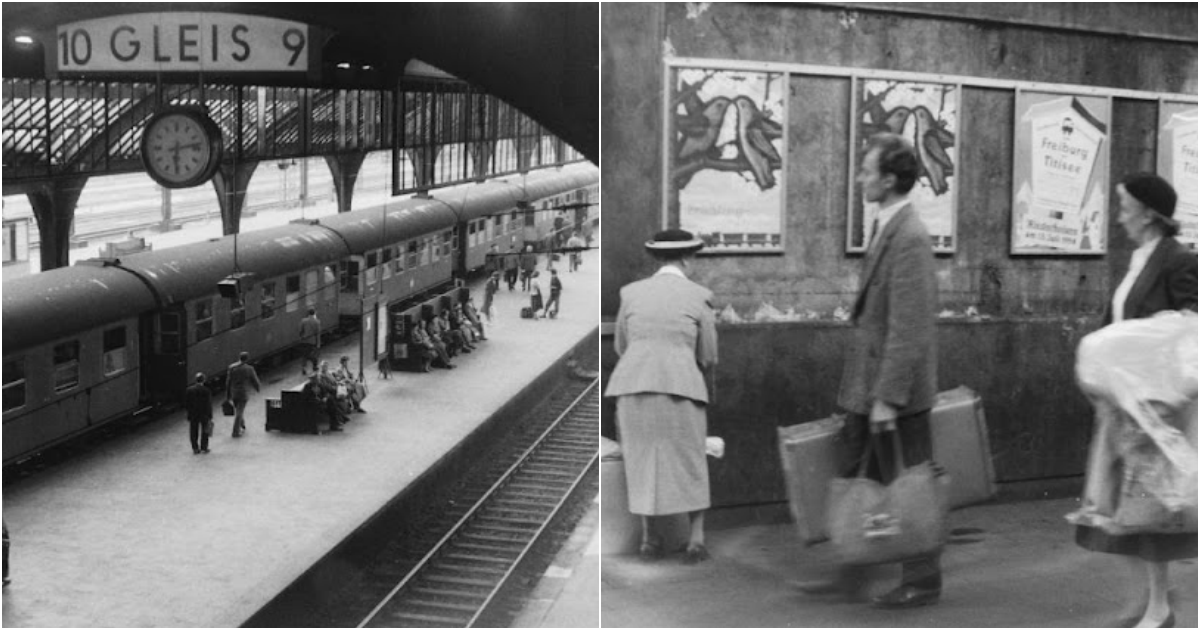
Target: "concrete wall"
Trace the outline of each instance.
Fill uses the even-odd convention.
[[[1028,5],[1016,12],[993,4],[973,14],[969,4],[945,12],[931,6],[858,5],[852,11],[835,5],[713,4],[701,10],[681,4],[602,5],[602,160],[606,209],[601,314],[611,319],[617,311],[619,287],[654,271],[640,244],[661,226],[663,50],[670,48],[675,56],[854,67],[1193,94],[1197,91],[1196,5],[1110,5],[1086,16],[1068,4]],[[1088,405],[1073,390],[1074,347],[1083,332],[1096,328],[1105,300],[1124,272],[1131,247],[1117,226],[1110,227],[1108,256],[1009,256],[1014,91],[964,86],[961,111],[957,253],[937,257],[940,307],[960,313],[972,305],[992,320],[946,319],[939,327],[942,390],[964,383],[984,393],[999,478],[1017,480],[1079,474],[1090,427]],[[780,309],[814,310],[828,320],[834,308],[853,304],[862,257],[845,253],[848,175],[850,81],[846,78],[791,75],[784,254],[769,256],[704,257],[697,260],[690,275],[715,291],[719,309],[731,305],[745,318],[765,301]],[[841,348],[847,337],[844,323],[826,322],[723,326],[717,402],[711,411],[712,433],[743,436],[726,461],[714,468],[714,496],[719,502],[781,499],[774,443],[774,426],[819,418],[834,411],[833,395],[841,372]],[[1155,168],[1157,103],[1118,97],[1113,104],[1111,175]],[[742,471],[734,457],[758,462]]]

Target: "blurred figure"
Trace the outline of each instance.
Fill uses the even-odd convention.
[[[691,564],[709,558],[704,535],[704,513],[711,505],[706,451],[708,390],[705,378],[717,361],[717,339],[711,291],[687,279],[685,273],[691,256],[703,247],[703,242],[684,230],[673,229],[658,233],[644,247],[662,265],[654,275],[621,288],[614,347],[620,356],[604,395],[617,398],[618,433],[624,458],[630,512],[642,516],[641,557],[651,560],[663,555],[663,539],[653,533],[651,517],[687,512],[691,528],[684,561]]]
[[[1120,208],[1117,219],[1127,236],[1137,247],[1131,255],[1128,271],[1114,292],[1103,319],[1105,326],[1124,320],[1148,317],[1165,310],[1197,310],[1197,258],[1173,237],[1179,232],[1179,224],[1173,217],[1178,196],[1169,183],[1154,174],[1138,173],[1125,177],[1116,187]],[[1120,623],[1123,627],[1173,627],[1175,619],[1168,600],[1169,584],[1168,562],[1197,558],[1197,533],[1111,535],[1099,528],[1080,525],[1076,529],[1075,542],[1085,549],[1125,556],[1135,585],[1133,599]],[[1125,412],[1102,414],[1098,408],[1094,440],[1111,440],[1119,432],[1140,430]],[[1124,461],[1118,454],[1103,478],[1089,478],[1088,484],[1100,484],[1102,496],[1115,496],[1118,503]],[[1089,477],[1094,475],[1089,465]]]
[[[586,247],[586,244],[580,236],[578,231],[574,231],[566,244],[567,249],[571,249],[569,261],[569,271],[574,272],[581,266],[581,251],[578,250]]]
[[[539,319],[539,313],[543,308],[543,295],[539,278],[541,273],[535,270],[530,275],[526,289],[530,292],[530,302],[533,320]]]
[[[261,391],[261,384],[253,367],[248,363],[249,357],[249,352],[241,352],[239,356],[239,362],[231,365],[228,369],[228,375],[226,381],[226,398],[234,403],[235,417],[232,437],[240,437],[245,433],[244,411],[248,402],[250,386],[257,392]]]
[[[9,575],[9,564],[10,536],[7,527],[6,521],[2,523],[3,531],[2,547],[3,561],[3,586],[8,586],[11,582]]]
[[[333,370],[333,375],[337,383],[346,387],[348,398],[354,411],[360,413],[365,413],[365,411],[361,406],[361,402],[365,396],[365,391],[361,383],[361,379],[355,377],[354,373],[349,364],[349,357],[344,355],[340,359],[338,367]]]
[[[303,351],[302,374],[307,374],[307,369],[303,361],[310,361],[315,372],[318,368],[319,354],[321,339],[321,324],[314,308],[309,308],[307,316],[301,320],[299,329],[300,345]]]
[[[520,256],[521,280],[523,291],[530,291],[529,285],[530,280],[535,272],[537,265],[537,255],[533,250],[533,245],[526,245],[524,251]]]
[[[515,245],[512,245],[508,254],[504,256],[504,275],[509,291],[513,291],[517,282],[520,260],[520,255],[517,251]]]
[[[209,453],[208,443],[212,432],[212,404],[211,393],[205,383],[205,375],[198,372],[195,376],[195,382],[185,390],[184,403],[189,423],[189,435],[194,454]]]
[[[546,316],[552,318],[556,318],[559,310],[560,300],[559,302],[562,289],[562,283],[558,276],[557,271],[552,269],[550,281],[550,296],[545,306]]]
[[[500,271],[495,271],[491,273],[485,287],[485,295],[482,312],[489,322],[492,321],[492,312],[494,297],[498,291],[500,283]]]

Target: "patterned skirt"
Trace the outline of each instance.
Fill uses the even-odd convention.
[[[707,420],[705,404],[686,398],[658,393],[641,393],[621,396],[617,398],[617,422],[627,481],[629,512],[640,515],[664,515],[708,509],[711,505],[705,445]]]

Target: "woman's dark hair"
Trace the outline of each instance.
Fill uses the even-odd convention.
[[[867,148],[864,152],[864,157],[874,149],[878,149],[878,167],[881,176],[890,174],[896,176],[896,183],[895,192],[906,195],[915,185],[919,172],[919,163],[914,149],[910,143],[901,136],[891,133],[880,133],[869,137]]]

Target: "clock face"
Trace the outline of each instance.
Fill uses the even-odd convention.
[[[214,137],[201,114],[183,111],[160,114],[148,122],[142,142],[143,160],[149,174],[163,185],[170,187],[182,187],[196,185],[207,179],[218,155]]]

